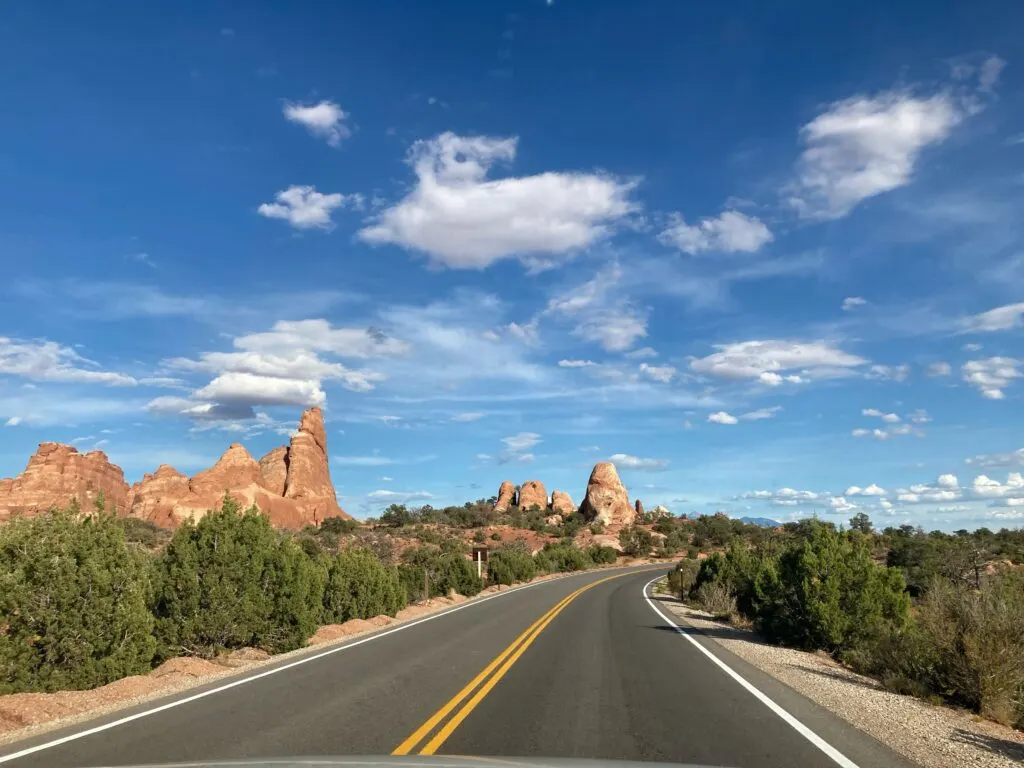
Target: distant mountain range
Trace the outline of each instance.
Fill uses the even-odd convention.
[[[774,520],[762,517],[740,517],[739,521],[747,524],[756,525],[763,527],[771,527],[773,528],[781,526],[782,524]]]

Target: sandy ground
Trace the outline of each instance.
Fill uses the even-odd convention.
[[[6,743],[175,693],[260,665],[302,654],[305,648],[273,656],[254,647],[234,650],[214,660],[186,657],[170,659],[147,674],[127,677],[92,690],[0,695],[0,744]],[[378,630],[384,626],[406,622],[443,610],[456,604],[515,588],[496,584],[484,589],[478,596],[471,598],[455,594],[409,605],[392,617],[381,615],[367,620],[357,619],[348,622],[320,627],[308,642],[309,646],[327,645],[344,642],[355,636]],[[624,559],[615,565],[593,570],[657,562],[672,567],[670,562],[645,559]],[[534,582],[566,577],[573,574],[549,574],[536,578]]]
[[[663,594],[656,597],[663,609],[668,609],[678,621],[704,631],[723,647],[925,768],[963,768],[968,765],[986,768],[1007,768],[1024,765],[1024,733],[984,720],[970,712],[929,704],[923,701],[884,690],[877,681],[852,672],[822,653],[812,653],[765,644],[752,630],[736,627],[712,620],[707,614],[683,605],[676,599]]]

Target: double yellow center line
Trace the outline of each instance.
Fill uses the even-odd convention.
[[[416,752],[416,747],[444,721],[443,725],[417,752],[422,755],[433,755],[476,707],[482,701],[548,625],[566,606],[582,593],[602,583],[629,574],[621,573],[592,582],[578,589],[563,599],[538,619],[518,637],[461,690],[417,729],[393,751],[392,755],[405,755]]]

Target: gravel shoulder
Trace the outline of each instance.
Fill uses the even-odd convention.
[[[680,623],[706,632],[706,636],[749,663],[860,729],[905,757],[926,768],[961,768],[966,765],[987,768],[1007,768],[1024,765],[1024,733],[981,719],[970,712],[939,706],[884,690],[877,681],[852,672],[824,654],[808,652],[766,644],[752,630],[730,626],[728,636],[721,636],[721,623],[665,594],[656,594],[652,597]]]

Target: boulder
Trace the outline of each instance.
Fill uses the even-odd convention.
[[[12,513],[34,514],[52,507],[67,507],[75,498],[83,511],[90,512],[101,493],[107,511],[124,513],[128,507],[130,491],[121,468],[111,463],[103,451],[92,451],[82,455],[72,446],[45,441],[39,445],[23,472],[14,478],[0,480],[0,522],[8,519]]]
[[[515,504],[515,496],[516,492],[515,487],[510,481],[506,480],[501,483],[499,488],[497,500],[492,511],[499,512],[506,512],[511,505]]]
[[[589,479],[585,496],[579,510],[588,521],[599,521],[606,525],[631,525],[635,519],[635,509],[629,502],[627,492],[619,477],[614,464],[610,462],[599,462],[593,469]]]
[[[558,526],[562,525],[563,521],[562,515],[558,514],[554,514],[545,518],[545,524],[552,526]]]
[[[519,493],[519,508],[525,511],[532,509],[535,506],[542,510],[547,509],[549,502],[547,492],[542,482],[535,480],[525,482],[520,488]]]
[[[551,508],[553,512],[566,516],[570,515],[576,511],[576,507],[568,493],[558,490],[553,490],[551,496]]]

